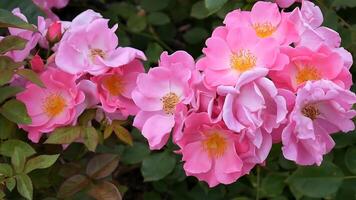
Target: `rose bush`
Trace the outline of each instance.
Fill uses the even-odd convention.
[[[5,1],[0,12],[0,84],[0,126],[3,132],[0,136],[0,198],[16,199],[20,196],[27,199],[208,199],[282,199],[329,198],[342,199],[355,195],[356,142],[353,105],[356,101],[352,85],[354,38],[353,18],[346,15],[355,5],[349,2],[297,1],[199,1],[192,4],[184,0],[142,0],[138,2],[33,0],[27,0],[21,5],[16,1]]]

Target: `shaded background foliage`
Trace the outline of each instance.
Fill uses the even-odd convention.
[[[171,142],[163,151],[149,151],[147,144],[137,129],[131,127],[129,122],[119,125],[126,128],[130,133],[120,128],[121,134],[108,134],[103,128],[98,130],[107,134],[107,139],[100,138],[100,143],[96,149],[96,153],[90,152],[83,144],[73,143],[64,152],[59,145],[41,144],[30,144],[34,149],[42,154],[61,154],[59,160],[50,168],[31,171],[29,175],[33,183],[34,191],[34,199],[44,199],[48,200],[61,199],[92,199],[96,193],[100,193],[100,188],[96,190],[90,189],[90,184],[105,180],[115,183],[124,199],[142,199],[149,200],[172,199],[196,200],[203,199],[208,200],[229,199],[233,200],[266,199],[280,200],[291,199],[301,199],[305,200],[314,199],[356,199],[356,133],[335,134],[336,148],[324,158],[323,164],[319,167],[300,167],[291,162],[284,159],[281,153],[280,145],[274,145],[265,165],[255,168],[248,176],[244,176],[235,183],[227,186],[221,185],[210,190],[205,183],[198,182],[195,178],[185,176],[179,156],[172,153],[175,147]],[[71,20],[81,12],[87,9],[92,9],[103,14],[112,24],[119,23],[118,34],[121,46],[131,46],[143,50],[149,59],[145,64],[146,69],[155,66],[162,51],[187,50],[195,59],[200,56],[205,40],[210,34],[213,28],[221,24],[226,13],[234,9],[239,8],[246,10],[250,9],[255,1],[251,0],[131,0],[124,1],[113,0],[71,0],[67,7],[56,12],[62,20]],[[317,0],[314,2],[321,7],[325,18],[324,25],[338,31],[342,37],[342,46],[351,52],[355,60],[356,50],[356,0]],[[31,22],[35,23],[37,16],[44,14],[29,0],[0,0],[0,7],[9,10],[19,6]],[[0,115],[0,139],[4,141],[8,139],[20,139],[25,141],[25,134],[15,128]],[[7,199],[22,199],[16,192],[7,193]],[[102,188],[111,188],[103,182],[100,182]],[[354,75],[356,72],[354,65],[351,70]],[[8,158],[1,157],[1,161],[8,161]]]

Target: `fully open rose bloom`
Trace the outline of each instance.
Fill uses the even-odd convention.
[[[295,106],[289,118],[290,122],[282,133],[283,153],[286,159],[292,160],[301,165],[310,165],[315,164],[320,165],[324,155],[331,151],[335,144],[330,135],[339,131],[346,132],[354,130],[355,126],[352,120],[356,113],[352,108],[352,104],[356,103],[356,98],[355,94],[348,90],[342,88],[330,81],[323,80],[312,82],[308,81],[304,86],[298,90],[296,99]]]
[[[142,64],[139,60],[135,60],[130,63],[119,68],[115,68],[104,74],[99,75],[92,78],[93,82],[97,85],[97,96],[99,97],[103,110],[108,113],[114,113],[121,116],[121,118],[126,118],[130,115],[137,115],[138,109],[134,102],[133,102],[131,93],[136,86],[137,77],[140,73],[144,73],[144,69]]]
[[[65,32],[56,53],[56,63],[59,68],[66,72],[73,74],[80,74],[89,73],[93,75],[98,75],[106,72],[111,68],[115,68],[129,63],[137,58],[142,59],[146,59],[143,52],[129,47],[118,47],[118,39],[115,33],[117,25],[110,29],[108,26],[108,20],[101,18],[93,12],[86,11],[80,15],[84,16],[88,16],[88,20],[92,20],[89,24],[81,17],[79,18],[71,24],[69,31]]]
[[[28,113],[32,120],[32,123],[28,125],[21,125],[19,126],[28,132],[28,138],[34,142],[38,142],[43,133],[48,133],[59,127],[74,124],[82,109],[80,109],[84,102],[85,96],[83,92],[78,89],[76,82],[76,77],[61,71],[50,66],[46,71],[41,74],[40,77],[46,88],[42,88],[32,83],[27,84],[25,91],[22,92],[17,95],[17,99],[23,102],[26,106]]]
[[[142,73],[138,76],[136,89],[132,93],[132,98],[140,110],[136,116],[133,125],[142,130],[142,134],[147,138],[151,149],[159,149],[166,144],[171,131],[175,124],[175,115],[184,109],[184,105],[188,104],[191,102],[193,95],[193,91],[191,87],[192,72],[189,69],[186,64],[192,59],[186,56],[181,57],[178,53],[171,56],[177,56],[184,59],[180,60],[173,59],[165,60],[170,57],[163,55],[160,62],[162,66],[151,68],[147,74]]]
[[[258,148],[246,134],[235,133],[227,128],[222,121],[213,124],[208,114],[203,112],[204,113],[192,113],[185,121],[185,126],[181,140],[179,140],[178,144],[181,148],[180,153],[182,153],[184,163],[183,167],[187,175],[194,176],[200,180],[208,183],[210,187],[214,187],[220,183],[227,184],[233,183],[240,177],[248,173],[254,167],[256,163],[262,163],[267,156],[271,146],[271,139],[270,135],[265,133],[261,139]]]
[[[224,22],[229,29],[239,27],[243,29],[248,28],[254,29],[252,35],[255,35],[260,38],[274,38],[279,44],[283,44],[287,45],[291,43],[299,40],[299,37],[296,24],[292,21],[291,21],[289,13],[281,12],[279,10],[277,4],[269,2],[258,1],[254,5],[250,11],[242,11],[238,9],[231,12],[226,15]]]

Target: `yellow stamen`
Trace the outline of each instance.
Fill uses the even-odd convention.
[[[92,49],[90,49],[90,51],[89,55],[92,60],[95,60],[96,56],[98,56],[102,58],[105,58],[106,55],[104,51],[100,49],[94,48]]]
[[[112,75],[105,77],[102,82],[104,87],[109,91],[110,95],[115,96],[117,96],[123,93],[124,91],[124,85],[123,81],[119,76],[115,75]]]
[[[240,50],[238,53],[232,54],[230,62],[231,67],[236,70],[240,72],[244,72],[250,69],[256,65],[256,62],[257,58],[248,50]]]
[[[296,81],[298,85],[303,83],[309,80],[317,80],[321,79],[320,73],[318,71],[315,67],[310,66],[306,66],[298,70],[296,77]]]
[[[307,106],[303,107],[302,111],[301,111],[303,115],[311,119],[311,120],[315,120],[317,117],[318,116],[320,115],[320,112],[318,108],[313,105],[305,105]]]
[[[171,92],[165,95],[165,96],[161,98],[161,102],[163,103],[163,111],[167,114],[173,114],[175,110],[176,105],[179,103],[179,98],[175,93]]]
[[[216,158],[222,156],[225,152],[227,147],[227,143],[226,139],[222,136],[221,137],[221,133],[217,131],[215,131],[211,133],[207,133],[208,137],[204,140],[202,141],[203,149],[208,153],[210,157],[214,157]]]
[[[274,27],[271,23],[267,22],[268,23],[259,23],[253,24],[253,28],[254,28],[256,33],[258,37],[263,38],[269,37],[270,36],[276,31],[276,27]]]
[[[52,94],[48,96],[47,96],[44,101],[43,106],[44,113],[49,117],[55,117],[62,113],[67,105],[65,100],[61,95],[57,94]]]

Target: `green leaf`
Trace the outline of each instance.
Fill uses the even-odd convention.
[[[134,141],[133,146],[126,148],[121,158],[121,161],[126,164],[136,164],[142,162],[142,160],[150,154],[150,151],[147,145],[144,144],[139,142],[135,142]]]
[[[209,16],[217,11],[218,10],[208,10],[205,6],[205,4],[203,0],[196,2],[192,7],[191,12],[191,16],[198,19],[203,19]]]
[[[18,192],[24,197],[27,199],[32,200],[33,192],[33,187],[32,182],[29,176],[25,174],[18,174],[20,175],[16,175],[17,187]]]
[[[130,4],[126,2],[120,2],[118,3],[113,3],[108,6],[108,10],[107,12],[110,16],[113,15],[118,15],[124,18],[124,19],[128,19],[131,16],[136,14],[137,10],[134,5]]]
[[[14,70],[19,67],[23,65],[25,63],[20,62],[16,62],[11,59],[10,57],[6,56],[0,56],[0,75],[1,73],[0,80],[0,86],[5,84],[9,82],[13,76],[15,72]]]
[[[163,50],[163,49],[159,44],[155,43],[149,43],[147,48],[145,52],[145,53],[147,57],[149,62],[152,63],[157,63],[158,60]]]
[[[6,10],[2,9],[0,9],[0,27],[6,27],[4,28],[11,27],[23,29],[24,29],[32,31],[36,31],[36,28],[32,25],[24,21],[20,18],[14,15],[10,12]]]
[[[84,143],[89,150],[95,152],[95,150],[97,146],[99,141],[99,137],[97,132],[95,128],[90,126],[91,127],[83,127],[84,139]]]
[[[335,148],[343,148],[349,146],[350,146],[356,143],[356,136],[355,132],[351,132],[353,133],[337,133],[332,135],[333,139],[334,139],[336,144],[335,143]]]
[[[351,8],[356,7],[356,1],[352,0],[333,0],[332,5],[334,7],[349,7]]]
[[[90,179],[83,175],[79,175],[79,174],[71,177],[64,181],[60,187],[57,196],[60,198],[66,198],[70,197],[78,192],[82,190],[88,186],[90,182]]]
[[[13,176],[13,170],[11,166],[9,164],[5,163],[0,163],[0,176],[5,175],[3,176],[9,177]]]
[[[55,154],[57,155],[41,155],[30,159],[26,162],[25,169],[25,173],[28,173],[36,169],[43,169],[47,168],[51,166],[55,163],[59,156],[59,154]]]
[[[316,166],[310,167],[302,167],[298,169],[287,179],[287,183],[296,190],[306,196],[317,198],[327,197],[328,196],[336,193],[342,183],[343,179],[343,174],[341,170],[334,164],[325,162],[321,166],[317,167]]]
[[[16,173],[20,173],[24,171],[25,161],[26,163],[26,157],[19,148],[15,147],[13,154],[11,157],[11,162],[14,169]]]
[[[25,16],[26,16],[29,22],[33,24],[37,24],[38,18],[38,16],[45,16],[45,15],[38,6],[35,5],[32,0],[1,0],[0,3],[0,8],[2,8],[10,11],[16,8],[20,8],[21,12]]]
[[[14,96],[15,95],[20,92],[23,91],[23,88],[14,86],[5,86],[0,88],[0,103],[1,103],[7,99]]]
[[[153,12],[148,15],[148,22],[153,25],[157,25],[158,26],[168,24],[170,21],[170,19],[168,15],[164,13],[160,12]]]
[[[39,78],[38,74],[33,71],[29,69],[18,69],[16,73],[21,76],[35,84],[39,86],[40,87],[45,88],[45,86],[41,79]]]
[[[113,128],[114,132],[116,135],[118,139],[127,144],[132,146],[133,144],[133,140],[131,135],[129,131],[125,128],[114,121],[112,125],[113,125]]]
[[[137,14],[135,15],[130,16],[127,22],[127,28],[133,32],[139,32],[143,31],[146,27],[147,25],[147,21],[145,16],[142,16]]]
[[[28,116],[26,106],[21,102],[15,99],[12,99],[8,101],[0,108],[0,113],[9,120],[18,124],[31,124],[32,122],[31,118]]]
[[[28,41],[20,37],[11,35],[4,38],[0,41],[0,54],[3,54],[9,51],[16,50],[21,50],[25,48],[26,44]]]
[[[183,38],[187,43],[192,44],[197,44],[201,43],[209,36],[208,32],[204,29],[199,27],[194,27],[186,32],[183,36]]]
[[[11,191],[15,188],[16,184],[16,179],[13,177],[6,179],[5,184],[8,190]]]
[[[56,129],[55,131],[50,134],[48,139],[45,142],[45,143],[50,144],[69,144],[71,143],[80,137],[81,133],[81,127],[76,126],[74,127],[65,127]]]
[[[141,2],[140,2],[143,9],[150,12],[162,10],[168,6],[170,1],[171,0],[141,0]]]
[[[0,139],[2,140],[9,139],[13,136],[17,129],[17,125],[14,123],[10,121],[1,115],[0,116],[0,123],[1,131],[2,131],[0,135]]]
[[[85,110],[83,114],[81,114],[78,120],[80,125],[86,125],[84,126],[90,125],[92,120],[96,117],[96,109],[89,109]]]
[[[113,184],[109,182],[105,181],[95,185],[90,189],[89,194],[90,195],[96,199],[99,200],[121,200],[122,198],[122,197],[117,187]]]
[[[36,152],[30,145],[20,140],[11,139],[1,143],[0,148],[0,154],[5,156],[10,157],[14,154],[15,148],[19,151],[26,157],[28,157],[34,155]]]
[[[261,186],[262,194],[263,192],[264,196],[271,197],[276,197],[282,193],[285,186],[284,179],[285,181],[286,176],[282,174],[273,173],[269,173],[265,178],[263,178]]]
[[[152,154],[144,159],[142,164],[141,171],[142,174],[144,178],[144,181],[156,181],[161,179],[165,177],[172,172],[175,166],[176,162],[176,160],[174,156],[167,151],[160,153]]]
[[[345,164],[350,171],[351,172],[354,174],[356,174],[356,146],[352,146],[354,147],[349,147],[346,152],[345,155]]]
[[[224,5],[228,0],[205,0],[205,4],[206,8],[210,11],[216,11],[223,7]]]
[[[102,154],[96,156],[90,160],[87,166],[86,172],[91,178],[98,179],[104,178],[108,176],[117,168],[119,161],[119,159],[117,155],[107,154]]]

